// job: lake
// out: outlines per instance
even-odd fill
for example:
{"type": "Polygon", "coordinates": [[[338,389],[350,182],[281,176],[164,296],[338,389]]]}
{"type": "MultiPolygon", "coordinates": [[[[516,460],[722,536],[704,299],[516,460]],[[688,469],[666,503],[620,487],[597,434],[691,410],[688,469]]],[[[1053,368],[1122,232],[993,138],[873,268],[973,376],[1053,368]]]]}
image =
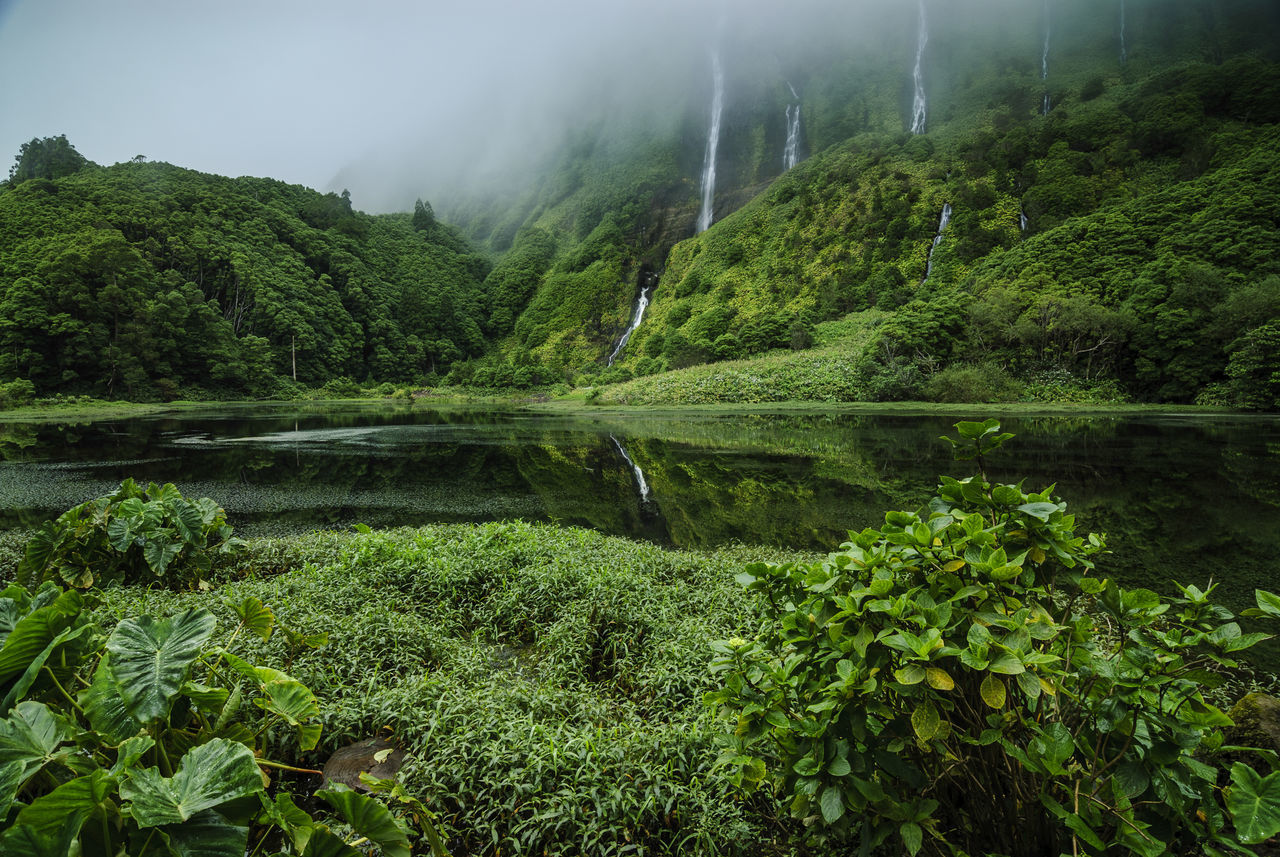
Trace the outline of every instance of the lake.
{"type": "MultiPolygon", "coordinates": [[[[943,416],[882,413],[585,412],[572,414],[487,407],[438,407],[381,402],[365,404],[257,405],[196,409],[159,416],[57,423],[0,422],[0,528],[30,527],[78,503],[113,490],[122,478],[175,483],[185,494],[211,497],[224,507],[240,535],[270,535],[363,522],[372,526],[509,519],[565,523],[680,547],[704,547],[736,542],[828,550],[837,547],[849,530],[879,524],[886,508],[914,506],[930,496],[938,474],[969,475],[972,465],[951,461],[949,447],[936,439],[961,418],[979,418],[970,407],[943,416]]],[[[1018,436],[988,464],[991,477],[1038,489],[1055,482],[1083,529],[1108,533],[1107,574],[1169,592],[1171,581],[1226,580],[1232,602],[1280,583],[1280,417],[1164,414],[1145,412],[1121,416],[1009,416],[1002,423],[1018,436]]]]}

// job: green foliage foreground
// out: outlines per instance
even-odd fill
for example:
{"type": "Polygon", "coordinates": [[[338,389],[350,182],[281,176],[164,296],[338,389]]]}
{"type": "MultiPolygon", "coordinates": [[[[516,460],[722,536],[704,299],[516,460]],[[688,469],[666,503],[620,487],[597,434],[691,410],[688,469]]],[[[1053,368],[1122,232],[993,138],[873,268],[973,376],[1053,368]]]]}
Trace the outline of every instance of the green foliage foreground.
{"type": "MultiPolygon", "coordinates": [[[[1203,590],[1188,585],[1174,598],[1119,587],[1094,574],[1103,540],[1081,537],[1060,499],[980,477],[942,480],[938,497],[918,513],[894,512],[827,558],[743,548],[687,553],[561,527],[509,523],[336,533],[252,542],[234,565],[212,566],[213,591],[116,586],[88,595],[49,582],[33,597],[13,586],[0,595],[6,638],[0,645],[1,853],[100,853],[189,854],[196,834],[206,854],[342,853],[359,836],[388,856],[446,848],[456,854],[1058,854],[1243,852],[1280,831],[1280,774],[1265,770],[1277,755],[1232,746],[1225,704],[1246,673],[1234,659],[1265,636],[1247,632],[1203,590]],[[371,797],[325,790],[315,772],[336,749],[381,733],[407,753],[398,783],[371,797]],[[423,823],[417,834],[397,814],[423,823]]],[[[1005,437],[994,424],[968,423],[959,444],[979,462],[1005,437]]],[[[1280,601],[1262,592],[1253,615],[1280,617],[1280,601]]]]}
{"type": "MultiPolygon", "coordinates": [[[[733,742],[722,758],[743,786],[770,783],[787,797],[792,814],[823,831],[817,838],[860,842],[862,854],[877,846],[934,854],[1215,854],[1263,841],[1280,831],[1280,772],[1264,776],[1236,760],[1225,783],[1222,729],[1233,721],[1202,695],[1238,664],[1235,655],[1268,637],[1244,632],[1231,614],[1208,600],[1214,587],[1179,586],[1179,597],[1166,598],[1144,589],[1127,590],[1092,574],[1103,540],[1075,535],[1075,519],[1051,490],[1029,494],[1019,485],[991,483],[984,474],[962,480],[944,477],[937,496],[918,512],[889,512],[882,530],[866,529],[821,563],[750,565],[740,579],[764,596],[765,624],[756,639],[733,638],[718,645],[725,687],[707,697],[736,723],[733,742]]],[[[994,421],[958,424],[960,457],[979,460],[1008,438],[994,421]]],[[[1280,617],[1280,597],[1259,590],[1253,616],[1280,617]]]]}

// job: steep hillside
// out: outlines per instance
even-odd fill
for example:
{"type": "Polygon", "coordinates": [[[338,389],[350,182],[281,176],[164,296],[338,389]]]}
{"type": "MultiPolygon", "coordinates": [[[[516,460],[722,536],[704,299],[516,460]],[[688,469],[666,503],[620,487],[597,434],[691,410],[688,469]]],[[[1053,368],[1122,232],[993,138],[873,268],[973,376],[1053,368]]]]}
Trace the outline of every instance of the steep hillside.
{"type": "Polygon", "coordinates": [[[694,237],[708,132],[711,79],[702,63],[691,65],[692,85],[640,145],[602,144],[611,131],[587,128],[516,204],[499,207],[496,198],[452,206],[468,233],[504,256],[486,282],[500,349],[477,366],[480,381],[504,382],[518,367],[526,378],[593,377],[602,370],[629,320],[640,288],[658,278],[647,315],[605,379],[808,345],[815,323],[876,306],[891,313],[866,355],[877,397],[912,395],[951,363],[984,362],[1025,378],[1067,373],[1076,380],[1116,379],[1136,396],[1166,400],[1246,395],[1220,386],[1248,371],[1242,362],[1227,375],[1231,354],[1258,353],[1235,338],[1272,320],[1273,205],[1280,12],[1264,2],[1126,3],[1122,60],[1118,2],[990,3],[981,17],[960,5],[927,5],[929,37],[920,64],[927,109],[926,133],[910,135],[919,16],[912,4],[898,4],[876,30],[897,35],[874,45],[832,37],[793,54],[724,38],[716,48],[727,74],[712,228],[694,237]],[[1218,334],[1193,321],[1197,369],[1187,374],[1159,352],[1188,336],[1166,323],[1182,310],[1159,292],[1196,276],[1216,282],[1208,292],[1194,285],[1218,334]],[[783,172],[787,121],[798,104],[800,165],[783,172]],[[1075,259],[1083,232],[1132,248],[1075,259]],[[944,207],[951,214],[924,280],[944,207]],[[1219,246],[1227,236],[1253,253],[1219,246]]]}
{"type": "Polygon", "coordinates": [[[218,177],[158,163],[134,162],[99,168],[80,159],[64,169],[30,169],[38,149],[70,149],[64,137],[25,145],[9,187],[0,190],[0,378],[30,379],[39,395],[63,392],[138,399],[280,393],[284,383],[320,384],[343,376],[363,381],[418,381],[484,349],[480,286],[489,266],[423,205],[416,214],[371,217],[352,210],[349,199],[267,179],[218,177]]]}

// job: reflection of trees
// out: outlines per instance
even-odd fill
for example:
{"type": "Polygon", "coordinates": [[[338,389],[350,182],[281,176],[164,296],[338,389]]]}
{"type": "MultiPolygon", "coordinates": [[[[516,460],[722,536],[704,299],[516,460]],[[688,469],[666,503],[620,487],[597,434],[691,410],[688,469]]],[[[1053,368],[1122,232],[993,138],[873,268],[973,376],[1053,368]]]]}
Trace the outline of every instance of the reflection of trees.
{"type": "MultiPolygon", "coordinates": [[[[940,473],[967,475],[972,467],[954,462],[937,437],[950,431],[958,416],[705,414],[550,415],[500,411],[311,407],[296,409],[253,409],[74,425],[29,424],[0,426],[0,446],[10,498],[40,494],[16,489],[50,477],[42,462],[68,462],[58,469],[60,490],[134,479],[177,482],[184,492],[211,496],[252,531],[285,531],[360,521],[379,526],[437,520],[546,519],[683,546],[710,546],[732,541],[828,549],[845,540],[847,530],[881,523],[886,508],[911,508],[930,496],[940,473]],[[633,475],[608,436],[614,433],[644,473],[653,493],[651,503],[640,504],[633,475]],[[345,441],[306,441],[306,431],[365,427],[388,429],[345,441]],[[218,442],[175,443],[205,433],[218,442]]],[[[1263,420],[1141,417],[1045,417],[1006,419],[1005,427],[1019,435],[988,463],[995,479],[1022,479],[1033,489],[1056,483],[1085,530],[1106,531],[1113,553],[1102,561],[1100,572],[1169,592],[1171,581],[1229,580],[1229,600],[1256,586],[1273,587],[1280,547],[1280,445],[1275,424],[1263,420]]],[[[0,526],[30,526],[63,510],[0,502],[0,526]]]]}

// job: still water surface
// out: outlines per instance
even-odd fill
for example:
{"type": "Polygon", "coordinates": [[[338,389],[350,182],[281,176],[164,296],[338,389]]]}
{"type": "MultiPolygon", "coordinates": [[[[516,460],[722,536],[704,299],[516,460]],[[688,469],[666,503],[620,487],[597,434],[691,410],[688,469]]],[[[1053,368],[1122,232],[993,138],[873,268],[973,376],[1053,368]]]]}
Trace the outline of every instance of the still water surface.
{"type": "MultiPolygon", "coordinates": [[[[240,535],[267,535],[363,522],[372,526],[516,518],[588,526],[609,533],[692,547],[741,542],[826,550],[838,546],[849,530],[879,524],[887,508],[913,506],[929,497],[938,474],[968,475],[969,465],[952,463],[948,447],[937,440],[957,420],[978,415],[688,413],[665,415],[606,412],[574,416],[514,410],[377,405],[249,406],[77,424],[0,424],[0,527],[28,527],[87,499],[109,492],[124,478],[175,482],[184,493],[211,497],[224,506],[240,535]]],[[[991,476],[1038,489],[1055,482],[1084,529],[1108,532],[1108,574],[1168,591],[1170,581],[1226,580],[1235,601],[1257,586],[1280,589],[1280,417],[1146,415],[1007,417],[1003,426],[1019,436],[991,463],[991,476]]]]}

